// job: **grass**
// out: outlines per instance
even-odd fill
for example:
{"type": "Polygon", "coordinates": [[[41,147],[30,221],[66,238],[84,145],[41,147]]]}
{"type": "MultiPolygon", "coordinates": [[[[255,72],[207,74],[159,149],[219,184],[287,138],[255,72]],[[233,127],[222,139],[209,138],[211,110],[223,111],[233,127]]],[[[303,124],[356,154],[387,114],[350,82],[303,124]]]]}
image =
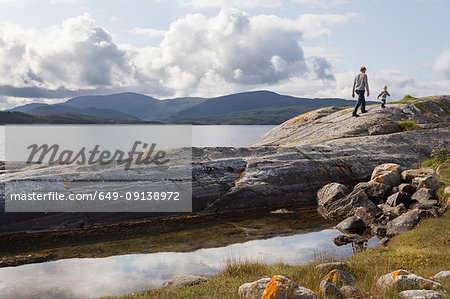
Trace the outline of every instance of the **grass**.
{"type": "Polygon", "coordinates": [[[397,123],[396,127],[396,131],[400,132],[403,131],[421,130],[421,129],[420,125],[419,127],[416,121],[401,121],[397,123]]]}
{"type": "Polygon", "coordinates": [[[397,101],[393,101],[386,103],[389,104],[409,104],[417,100],[417,98],[413,97],[410,95],[405,95],[403,99],[397,101]]]}
{"type": "MultiPolygon", "coordinates": [[[[416,229],[393,238],[390,242],[388,247],[370,249],[356,254],[346,260],[350,272],[356,275],[357,279],[355,286],[361,290],[363,298],[397,298],[395,292],[384,292],[376,287],[376,282],[380,276],[400,268],[408,270],[425,278],[429,278],[440,271],[450,269],[450,241],[448,234],[450,227],[450,218],[448,214],[438,219],[427,219],[421,222],[416,229]]],[[[283,264],[273,265],[268,265],[260,263],[244,262],[232,262],[220,273],[207,282],[195,286],[180,288],[175,287],[150,290],[138,294],[119,297],[123,299],[167,298],[238,298],[238,287],[244,283],[275,275],[284,275],[300,285],[313,290],[317,295],[320,281],[327,273],[322,273],[315,269],[315,265],[331,257],[323,256],[308,264],[296,266],[283,264]]],[[[442,291],[446,294],[450,294],[450,282],[446,282],[442,291]]]]}

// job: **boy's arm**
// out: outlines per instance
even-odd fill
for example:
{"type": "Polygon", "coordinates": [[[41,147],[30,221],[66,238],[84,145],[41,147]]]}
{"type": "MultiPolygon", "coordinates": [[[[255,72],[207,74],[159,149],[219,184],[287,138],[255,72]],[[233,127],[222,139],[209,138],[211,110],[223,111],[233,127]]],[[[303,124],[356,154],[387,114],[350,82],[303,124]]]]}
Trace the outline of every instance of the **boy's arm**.
{"type": "Polygon", "coordinates": [[[388,94],[390,93],[386,91],[387,95],[390,96],[392,95],[388,94]]]}

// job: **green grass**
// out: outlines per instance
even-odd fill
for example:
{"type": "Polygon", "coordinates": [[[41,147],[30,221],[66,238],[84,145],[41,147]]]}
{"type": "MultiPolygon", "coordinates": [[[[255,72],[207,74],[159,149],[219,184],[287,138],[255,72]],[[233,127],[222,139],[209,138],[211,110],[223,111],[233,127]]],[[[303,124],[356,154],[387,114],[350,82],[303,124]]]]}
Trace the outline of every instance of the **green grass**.
{"type": "Polygon", "coordinates": [[[420,125],[419,127],[416,121],[401,121],[397,123],[396,127],[396,131],[400,132],[403,131],[421,130],[421,129],[420,125]]]}
{"type": "Polygon", "coordinates": [[[395,101],[388,102],[387,104],[410,104],[416,101],[418,99],[409,95],[405,95],[403,99],[395,101]]]}

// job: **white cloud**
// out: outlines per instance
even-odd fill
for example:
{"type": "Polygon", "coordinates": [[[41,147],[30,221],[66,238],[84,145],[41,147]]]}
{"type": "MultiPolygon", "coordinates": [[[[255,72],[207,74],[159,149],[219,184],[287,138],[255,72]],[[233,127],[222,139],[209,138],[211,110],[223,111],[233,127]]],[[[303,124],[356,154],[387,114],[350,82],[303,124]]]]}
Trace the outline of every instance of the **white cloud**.
{"type": "Polygon", "coordinates": [[[111,34],[101,27],[87,14],[68,19],[60,25],[41,30],[24,28],[9,23],[0,23],[0,73],[9,75],[0,76],[0,91],[10,96],[37,97],[32,93],[38,91],[44,97],[60,97],[73,96],[74,91],[132,90],[157,96],[166,95],[219,95],[225,93],[279,84],[292,78],[310,78],[321,81],[334,79],[330,62],[319,54],[305,56],[300,44],[304,38],[311,38],[330,33],[329,27],[351,20],[355,15],[303,15],[296,19],[291,19],[270,15],[251,16],[237,9],[223,8],[217,16],[207,17],[201,14],[190,14],[172,23],[167,31],[136,27],[129,31],[135,34],[164,37],[159,46],[138,48],[130,45],[115,43],[111,34]]]}
{"type": "Polygon", "coordinates": [[[340,5],[349,3],[349,0],[291,0],[294,2],[314,8],[327,8],[340,5]]]}
{"type": "Polygon", "coordinates": [[[450,79],[450,49],[445,49],[447,50],[443,50],[437,58],[432,66],[435,71],[443,75],[445,78],[450,79]]]}
{"type": "Polygon", "coordinates": [[[168,32],[165,30],[161,30],[149,28],[145,28],[135,27],[130,30],[130,33],[152,37],[158,37],[163,36],[168,32]]]}
{"type": "Polygon", "coordinates": [[[194,8],[222,7],[248,8],[265,7],[274,7],[282,5],[282,0],[213,0],[215,1],[207,0],[179,0],[182,5],[194,8]]]}

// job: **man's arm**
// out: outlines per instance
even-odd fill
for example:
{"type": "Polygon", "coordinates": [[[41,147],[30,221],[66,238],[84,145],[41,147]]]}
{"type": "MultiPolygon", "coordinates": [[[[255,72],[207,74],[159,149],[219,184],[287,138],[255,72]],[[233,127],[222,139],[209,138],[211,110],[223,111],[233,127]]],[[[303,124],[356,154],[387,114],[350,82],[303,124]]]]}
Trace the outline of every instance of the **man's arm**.
{"type": "Polygon", "coordinates": [[[366,74],[364,76],[366,91],[367,89],[367,96],[368,96],[370,95],[369,90],[368,78],[366,74]]]}
{"type": "Polygon", "coordinates": [[[355,96],[355,88],[357,79],[355,76],[354,81],[352,92],[352,98],[356,97],[355,96]]]}

